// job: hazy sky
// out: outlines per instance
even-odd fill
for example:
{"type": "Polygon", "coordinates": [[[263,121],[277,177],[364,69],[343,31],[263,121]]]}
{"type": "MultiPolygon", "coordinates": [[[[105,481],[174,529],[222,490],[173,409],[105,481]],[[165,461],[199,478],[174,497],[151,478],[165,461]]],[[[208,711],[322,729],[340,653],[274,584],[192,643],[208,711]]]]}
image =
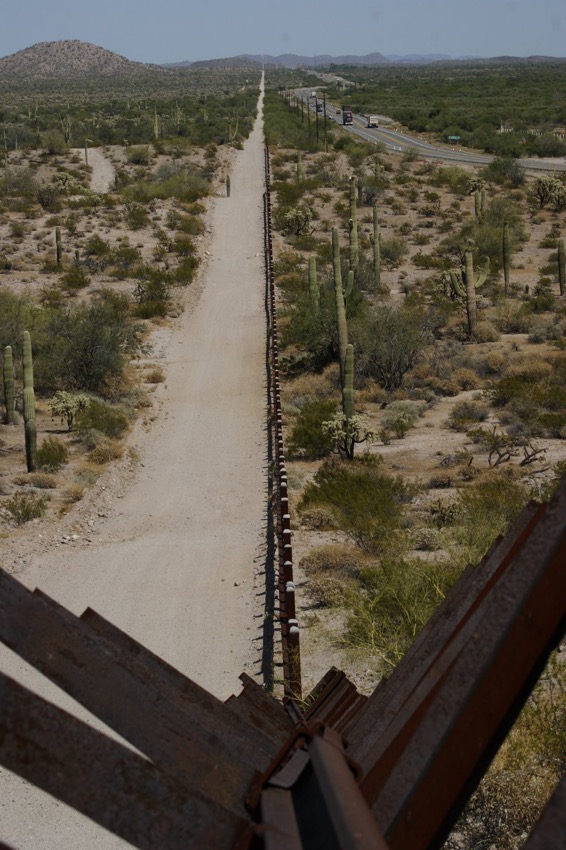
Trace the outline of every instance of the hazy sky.
{"type": "Polygon", "coordinates": [[[385,54],[442,53],[452,56],[539,55],[566,56],[566,0],[386,0],[218,0],[11,0],[0,0],[0,10],[6,6],[0,26],[0,56],[5,56],[41,41],[79,39],[108,49],[137,61],[161,63],[233,56],[243,53],[279,55],[287,52],[305,55],[381,52],[385,54]]]}

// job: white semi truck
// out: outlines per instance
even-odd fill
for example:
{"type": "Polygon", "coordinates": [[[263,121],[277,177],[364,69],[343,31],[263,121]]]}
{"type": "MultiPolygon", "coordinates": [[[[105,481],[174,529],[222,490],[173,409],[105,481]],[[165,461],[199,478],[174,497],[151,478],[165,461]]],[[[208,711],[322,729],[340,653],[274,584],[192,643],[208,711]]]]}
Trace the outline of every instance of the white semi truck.
{"type": "Polygon", "coordinates": [[[371,114],[367,116],[367,127],[370,128],[378,128],[379,124],[378,116],[379,115],[371,114]]]}

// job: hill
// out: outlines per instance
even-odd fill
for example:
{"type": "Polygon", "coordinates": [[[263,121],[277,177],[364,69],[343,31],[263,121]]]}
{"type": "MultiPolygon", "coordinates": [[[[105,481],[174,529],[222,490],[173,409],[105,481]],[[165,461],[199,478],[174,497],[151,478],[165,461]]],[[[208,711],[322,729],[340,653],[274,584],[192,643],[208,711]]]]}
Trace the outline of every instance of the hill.
{"type": "Polygon", "coordinates": [[[41,42],[0,59],[0,79],[14,78],[27,79],[104,77],[138,77],[152,73],[167,74],[166,70],[160,66],[136,62],[100,47],[78,40],[62,40],[64,41],[41,42]]]}

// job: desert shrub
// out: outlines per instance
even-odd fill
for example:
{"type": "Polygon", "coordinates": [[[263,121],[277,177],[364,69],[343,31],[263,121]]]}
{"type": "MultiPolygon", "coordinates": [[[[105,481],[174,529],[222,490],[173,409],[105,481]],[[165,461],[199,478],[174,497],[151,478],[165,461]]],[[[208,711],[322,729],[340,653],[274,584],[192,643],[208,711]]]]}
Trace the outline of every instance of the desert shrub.
{"type": "Polygon", "coordinates": [[[493,383],[490,389],[490,395],[493,404],[513,414],[528,430],[533,436],[548,436],[558,438],[562,438],[562,430],[566,424],[566,356],[560,355],[551,362],[531,358],[526,362],[508,370],[501,379],[493,383]]]}
{"type": "Polygon", "coordinates": [[[37,450],[37,466],[42,470],[46,472],[56,472],[68,461],[68,449],[64,442],[54,437],[49,436],[42,441],[37,450]]]}
{"type": "Polygon", "coordinates": [[[457,431],[463,431],[467,430],[468,426],[486,420],[489,415],[489,408],[487,404],[480,399],[469,399],[460,401],[455,403],[449,417],[449,427],[457,431]]]}
{"type": "Polygon", "coordinates": [[[471,369],[463,367],[455,371],[452,378],[457,382],[461,390],[467,391],[477,389],[482,384],[476,372],[471,369]]]}
{"type": "Polygon", "coordinates": [[[126,152],[126,156],[128,163],[136,165],[148,165],[150,162],[152,157],[152,153],[148,145],[142,146],[129,146],[126,152]]]}
{"type": "Polygon", "coordinates": [[[380,305],[371,320],[352,328],[352,335],[356,352],[357,368],[362,375],[374,378],[388,391],[400,387],[406,374],[418,361],[427,346],[432,340],[430,317],[424,309],[405,304],[398,308],[380,305]]]}
{"type": "Polygon", "coordinates": [[[318,504],[332,508],[339,526],[349,533],[368,552],[382,552],[401,543],[402,504],[412,499],[412,489],[401,477],[394,478],[380,469],[380,457],[367,455],[349,462],[334,460],[325,461],[313,480],[306,485],[298,506],[299,512],[318,504]]]}
{"type": "Polygon", "coordinates": [[[412,428],[424,411],[426,406],[423,402],[401,401],[395,401],[389,404],[385,413],[382,418],[381,423],[382,427],[391,432],[399,439],[402,439],[408,431],[412,428]]]}
{"type": "Polygon", "coordinates": [[[475,341],[479,343],[495,342],[499,340],[500,334],[497,327],[491,322],[486,320],[477,321],[475,333],[475,341]]]}
{"type": "Polygon", "coordinates": [[[103,465],[114,460],[120,459],[123,455],[123,446],[115,440],[104,438],[94,447],[88,453],[88,458],[91,462],[99,465],[103,465]]]}
{"type": "Polygon", "coordinates": [[[33,493],[17,492],[11,498],[4,500],[3,507],[13,522],[18,526],[44,515],[48,502],[48,497],[44,495],[40,495],[33,493]]]}
{"type": "Polygon", "coordinates": [[[454,530],[456,542],[461,548],[463,560],[467,563],[478,563],[498,535],[505,533],[529,499],[529,493],[521,483],[502,473],[492,472],[489,476],[460,491],[458,498],[458,521],[454,530]]]}
{"type": "Polygon", "coordinates": [[[305,508],[300,515],[300,523],[303,528],[314,530],[331,530],[337,528],[337,524],[336,517],[331,507],[323,505],[315,505],[309,508],[305,508]]]}
{"type": "Polygon", "coordinates": [[[350,596],[349,613],[344,640],[348,645],[368,651],[379,659],[381,671],[385,672],[394,668],[403,656],[457,577],[457,570],[448,563],[405,558],[385,558],[377,568],[370,568],[362,571],[360,579],[361,589],[350,596]]]}
{"type": "Polygon", "coordinates": [[[290,455],[313,460],[328,456],[333,448],[333,442],[331,436],[323,430],[322,424],[331,418],[336,409],[336,403],[331,400],[314,400],[306,403],[302,406],[298,414],[287,445],[290,455]]]}
{"type": "Polygon", "coordinates": [[[14,483],[21,486],[33,487],[39,489],[53,489],[57,487],[57,482],[54,476],[46,472],[36,472],[18,476],[14,479],[14,483]]]}
{"type": "Polygon", "coordinates": [[[499,331],[506,333],[528,333],[531,327],[532,319],[530,312],[524,304],[519,304],[515,301],[507,300],[502,300],[497,305],[496,310],[495,323],[499,331]]]}
{"type": "Polygon", "coordinates": [[[500,850],[513,850],[523,844],[523,838],[534,826],[566,767],[566,687],[563,663],[553,654],[544,673],[475,793],[468,803],[454,829],[459,839],[457,844],[448,842],[447,849],[454,850],[464,842],[467,847],[496,847],[500,850]]]}
{"type": "Polygon", "coordinates": [[[149,216],[145,207],[140,204],[129,204],[126,209],[125,219],[126,219],[127,226],[133,230],[138,230],[148,226],[150,222],[149,216]]]}
{"type": "Polygon", "coordinates": [[[315,604],[321,607],[343,605],[345,600],[345,592],[347,588],[352,586],[354,578],[358,576],[364,564],[360,551],[350,547],[339,545],[329,545],[314,548],[300,560],[300,567],[308,577],[308,593],[315,604]]]}
{"type": "Polygon", "coordinates": [[[36,387],[48,392],[64,386],[73,391],[83,391],[94,395],[109,396],[115,395],[122,379],[122,373],[127,360],[140,349],[140,329],[129,320],[129,302],[127,297],[103,290],[86,303],[74,307],[50,311],[46,314],[41,362],[37,363],[36,374],[37,378],[36,387]]]}
{"type": "Polygon", "coordinates": [[[78,414],[76,421],[76,428],[82,435],[93,430],[107,437],[114,438],[122,437],[129,425],[128,418],[122,409],[114,406],[99,398],[91,398],[89,405],[78,414]]]}
{"type": "Polygon", "coordinates": [[[88,272],[85,267],[78,265],[72,265],[65,273],[61,275],[59,282],[61,287],[66,291],[71,293],[76,292],[88,286],[91,280],[88,272]]]}
{"type": "Polygon", "coordinates": [[[84,248],[85,253],[89,256],[94,256],[105,257],[109,256],[111,252],[111,245],[99,235],[95,234],[86,241],[84,248]]]}

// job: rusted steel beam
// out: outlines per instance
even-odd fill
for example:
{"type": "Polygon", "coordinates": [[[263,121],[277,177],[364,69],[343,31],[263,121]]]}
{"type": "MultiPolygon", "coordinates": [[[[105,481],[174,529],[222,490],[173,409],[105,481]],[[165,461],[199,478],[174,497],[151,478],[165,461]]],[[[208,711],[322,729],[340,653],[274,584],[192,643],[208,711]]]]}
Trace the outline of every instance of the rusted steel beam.
{"type": "Polygon", "coordinates": [[[438,655],[443,652],[478,605],[478,599],[484,598],[486,585],[491,586],[493,577],[507,567],[514,553],[523,545],[543,512],[543,507],[532,502],[520,515],[506,536],[497,540],[478,566],[469,565],[419,634],[388,680],[383,680],[376,688],[363,709],[347,728],[345,733],[350,743],[349,751],[357,761],[362,761],[377,738],[384,733],[388,725],[396,718],[411,695],[430,669],[435,667],[438,655]]]}
{"type": "Polygon", "coordinates": [[[226,704],[233,714],[249,725],[252,730],[257,729],[265,735],[269,737],[279,750],[292,731],[294,724],[284,706],[268,693],[247,674],[243,673],[239,677],[243,684],[243,689],[238,695],[229,697],[226,704]]]}
{"type": "Polygon", "coordinates": [[[300,834],[295,814],[291,792],[280,788],[266,788],[261,795],[261,812],[262,832],[265,850],[305,850],[300,834]]]}
{"type": "MultiPolygon", "coordinates": [[[[255,748],[272,757],[279,748],[282,740],[288,733],[278,734],[275,726],[258,718],[258,722],[249,722],[232,709],[234,703],[229,699],[223,702],[198,685],[90,608],[86,610],[79,618],[99,635],[124,651],[129,653],[144,665],[146,677],[149,677],[162,696],[168,696],[172,702],[191,714],[202,725],[206,718],[206,726],[213,725],[217,737],[229,739],[235,735],[248,738],[255,748]]],[[[244,688],[253,686],[268,700],[270,699],[263,689],[249,677],[244,681],[245,673],[240,678],[244,683],[244,688]]],[[[278,703],[271,698],[271,702],[277,707],[278,703]]]]}
{"type": "Polygon", "coordinates": [[[168,850],[201,850],[207,846],[219,850],[230,850],[248,823],[194,789],[191,793],[171,777],[161,773],[157,767],[132,751],[32,693],[0,673],[0,762],[7,768],[80,812],[141,850],[164,848],[168,850]]]}
{"type": "Polygon", "coordinates": [[[216,713],[208,716],[200,704],[201,689],[196,689],[192,706],[186,700],[181,707],[166,689],[161,689],[161,681],[131,652],[123,650],[98,635],[84,623],[53,601],[32,593],[7,574],[0,571],[0,639],[12,649],[155,762],[161,768],[176,775],[190,788],[201,789],[226,807],[241,813],[243,792],[260,764],[269,764],[270,758],[251,739],[240,737],[230,730],[229,718],[223,725],[223,738],[219,737],[215,718],[220,718],[223,710],[230,717],[224,705],[219,701],[216,713]]]}
{"type": "Polygon", "coordinates": [[[323,737],[315,736],[311,741],[308,748],[315,776],[325,803],[329,818],[334,828],[338,847],[344,850],[387,850],[387,845],[346,759],[339,735],[327,729],[323,737]]]}
{"type": "Polygon", "coordinates": [[[361,763],[365,775],[361,785],[392,850],[438,848],[511,726],[541,672],[543,665],[566,627],[566,480],[480,608],[471,615],[437,661],[437,667],[421,683],[411,698],[411,712],[405,710],[371,746],[361,763]]]}
{"type": "Polygon", "coordinates": [[[521,846],[523,850],[564,850],[566,846],[566,774],[561,780],[548,803],[540,819],[531,832],[525,844],[521,846]]]}

